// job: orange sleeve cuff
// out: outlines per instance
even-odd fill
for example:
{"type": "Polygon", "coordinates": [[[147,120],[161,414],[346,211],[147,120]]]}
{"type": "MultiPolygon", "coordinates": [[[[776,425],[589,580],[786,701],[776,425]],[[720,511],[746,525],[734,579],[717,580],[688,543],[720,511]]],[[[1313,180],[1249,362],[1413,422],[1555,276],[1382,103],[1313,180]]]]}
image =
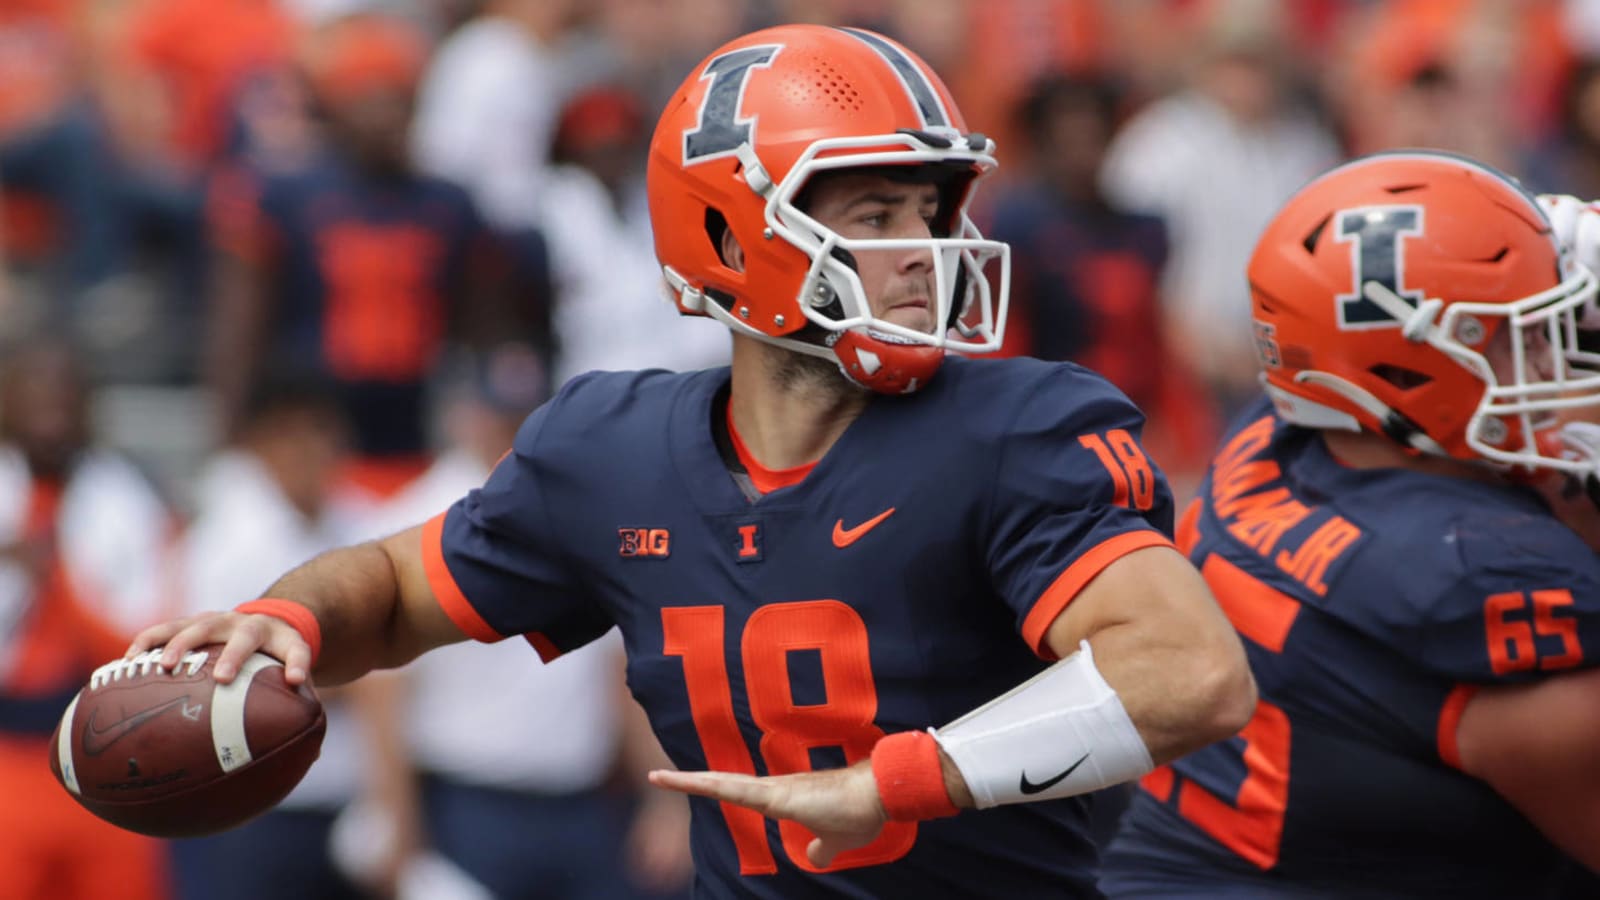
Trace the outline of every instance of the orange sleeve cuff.
{"type": "Polygon", "coordinates": [[[1024,620],[1021,633],[1030,648],[1042,658],[1054,660],[1055,656],[1044,643],[1049,627],[1081,590],[1112,562],[1136,550],[1154,546],[1174,546],[1169,539],[1155,530],[1138,530],[1117,535],[1103,541],[1082,555],[1057,577],[1036,602],[1024,620]]]}
{"type": "Polygon", "coordinates": [[[485,621],[464,595],[448,568],[443,556],[442,534],[446,511],[424,523],[421,536],[424,571],[430,586],[442,609],[463,633],[476,640],[487,643],[497,642],[504,637],[485,621]]]}
{"type": "Polygon", "coordinates": [[[1446,763],[1459,770],[1461,766],[1457,734],[1461,718],[1467,706],[1478,691],[1478,686],[1462,684],[1454,688],[1442,706],[1437,728],[1437,741],[1439,757],[1446,763]]]}

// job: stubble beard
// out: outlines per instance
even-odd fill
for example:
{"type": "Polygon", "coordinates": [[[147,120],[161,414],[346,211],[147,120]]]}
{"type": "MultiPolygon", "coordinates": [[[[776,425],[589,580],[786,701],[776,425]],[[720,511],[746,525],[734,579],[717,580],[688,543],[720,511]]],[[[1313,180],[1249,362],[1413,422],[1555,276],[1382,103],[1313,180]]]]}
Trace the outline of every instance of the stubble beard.
{"type": "Polygon", "coordinates": [[[843,400],[864,390],[852,382],[843,374],[837,361],[794,351],[788,351],[780,354],[777,365],[770,371],[773,385],[782,391],[803,392],[843,400]]]}

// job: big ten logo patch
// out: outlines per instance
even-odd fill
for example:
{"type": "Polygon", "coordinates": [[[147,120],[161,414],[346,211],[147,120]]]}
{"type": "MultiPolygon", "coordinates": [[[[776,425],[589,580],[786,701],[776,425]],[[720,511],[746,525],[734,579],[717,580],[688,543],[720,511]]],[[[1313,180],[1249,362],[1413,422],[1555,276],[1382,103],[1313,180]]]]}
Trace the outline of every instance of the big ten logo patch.
{"type": "Polygon", "coordinates": [[[620,541],[619,552],[620,557],[647,557],[664,558],[670,556],[670,534],[668,529],[660,528],[619,528],[618,532],[620,541]]]}

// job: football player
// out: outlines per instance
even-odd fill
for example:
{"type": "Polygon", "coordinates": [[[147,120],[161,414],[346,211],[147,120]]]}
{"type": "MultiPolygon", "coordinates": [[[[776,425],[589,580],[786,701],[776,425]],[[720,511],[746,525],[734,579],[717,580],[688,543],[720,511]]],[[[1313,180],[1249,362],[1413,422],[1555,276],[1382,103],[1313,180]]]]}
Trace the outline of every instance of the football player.
{"type": "Polygon", "coordinates": [[[1600,413],[1600,359],[1575,345],[1579,324],[1595,302],[1596,277],[1564,252],[1539,204],[1508,177],[1471,160],[1434,152],[1395,152],[1355,160],[1313,181],[1286,204],[1260,237],[1247,273],[1265,394],[1226,437],[1197,499],[1182,518],[1177,542],[1202,572],[1244,640],[1261,693],[1256,713],[1240,735],[1148,773],[1108,853],[1103,887],[1112,897],[1549,897],[1561,890],[1571,860],[1600,871],[1600,669],[1600,561],[1530,487],[1553,475],[1587,476],[1593,465],[1568,452],[1558,435],[1562,417],[1600,413]]]}
{"type": "Polygon", "coordinates": [[[201,644],[225,640],[219,679],[259,646],[287,661],[290,678],[337,683],[452,641],[523,636],[548,660],[620,627],[629,658],[628,681],[679,772],[652,772],[654,784],[693,794],[692,845],[701,893],[713,896],[1094,896],[1095,849],[1085,832],[1091,793],[1237,731],[1255,702],[1241,644],[1195,571],[1167,538],[1173,507],[1163,478],[1137,442],[1143,416],[1103,379],[1075,365],[958,358],[997,349],[1004,334],[1007,247],[979,235],[966,216],[975,184],[995,166],[991,141],[968,131],[947,90],[926,64],[896,42],[864,30],[784,25],[724,45],[692,72],[663,112],[649,155],[650,208],[665,282],[682,313],[711,317],[733,331],[732,367],[692,373],[593,373],[575,379],[528,420],[486,483],[431,521],[389,539],[333,553],[285,576],[260,601],[144,631],[130,652],[164,645],[168,661],[201,644]],[[998,267],[992,292],[983,265],[998,267]]]}

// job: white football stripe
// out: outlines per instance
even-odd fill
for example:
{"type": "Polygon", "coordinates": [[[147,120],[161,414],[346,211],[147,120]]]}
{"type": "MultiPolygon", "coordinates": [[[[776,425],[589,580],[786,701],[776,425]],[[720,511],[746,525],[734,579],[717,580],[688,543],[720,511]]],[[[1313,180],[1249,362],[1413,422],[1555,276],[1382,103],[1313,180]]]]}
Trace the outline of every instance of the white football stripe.
{"type": "Polygon", "coordinates": [[[251,683],[257,672],[270,666],[281,665],[278,661],[264,654],[256,653],[244,662],[233,681],[225,685],[216,685],[211,702],[211,727],[214,746],[222,772],[231,772],[251,762],[252,758],[245,731],[245,703],[251,683]]]}
{"type": "Polygon", "coordinates": [[[66,788],[74,795],[81,795],[81,791],[75,772],[73,761],[72,738],[76,707],[81,696],[81,692],[74,698],[64,712],[58,738],[58,764],[62,774],[62,780],[66,788]]]}

